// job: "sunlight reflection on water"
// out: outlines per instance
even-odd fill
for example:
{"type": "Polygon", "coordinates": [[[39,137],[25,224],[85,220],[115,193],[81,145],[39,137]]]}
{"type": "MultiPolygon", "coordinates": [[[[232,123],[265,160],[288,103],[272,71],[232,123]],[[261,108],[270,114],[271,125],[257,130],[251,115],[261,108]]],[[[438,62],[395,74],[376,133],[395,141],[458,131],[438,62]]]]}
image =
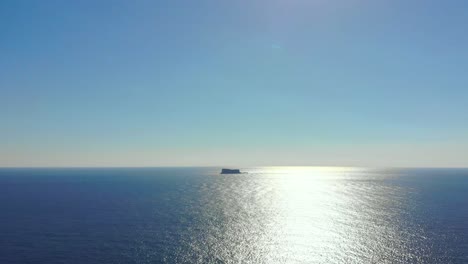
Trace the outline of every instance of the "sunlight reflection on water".
{"type": "Polygon", "coordinates": [[[409,226],[403,223],[402,214],[408,205],[405,201],[408,190],[400,187],[385,183],[386,175],[381,173],[374,175],[372,170],[355,168],[274,167],[250,169],[246,175],[221,175],[212,183],[207,183],[201,191],[204,200],[198,224],[205,237],[193,239],[191,252],[199,257],[200,262],[208,260],[229,263],[251,262],[256,263],[332,263],[376,263],[413,262],[418,260],[418,256],[407,242],[409,236],[419,236],[417,230],[408,230],[409,226]]]}

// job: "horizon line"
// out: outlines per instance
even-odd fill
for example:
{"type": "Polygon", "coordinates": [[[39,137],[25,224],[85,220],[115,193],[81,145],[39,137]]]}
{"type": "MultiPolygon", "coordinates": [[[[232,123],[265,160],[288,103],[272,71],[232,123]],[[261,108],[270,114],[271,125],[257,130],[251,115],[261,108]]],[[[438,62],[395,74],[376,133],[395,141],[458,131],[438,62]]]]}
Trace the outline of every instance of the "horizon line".
{"type": "Polygon", "coordinates": [[[257,168],[280,167],[299,167],[336,168],[356,168],[379,169],[468,169],[468,166],[441,166],[435,167],[413,166],[352,166],[330,165],[272,165],[250,166],[226,166],[212,165],[208,166],[190,165],[186,165],[182,166],[0,166],[0,169],[130,169],[171,168],[257,168]]]}

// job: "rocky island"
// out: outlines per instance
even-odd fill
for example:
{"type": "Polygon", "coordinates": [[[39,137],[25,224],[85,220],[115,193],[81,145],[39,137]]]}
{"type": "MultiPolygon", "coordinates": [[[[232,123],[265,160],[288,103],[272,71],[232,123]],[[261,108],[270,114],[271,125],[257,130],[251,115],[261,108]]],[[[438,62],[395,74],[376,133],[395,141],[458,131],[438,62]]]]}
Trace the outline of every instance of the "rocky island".
{"type": "Polygon", "coordinates": [[[221,174],[241,174],[240,170],[238,169],[227,169],[223,168],[221,171],[221,174]]]}

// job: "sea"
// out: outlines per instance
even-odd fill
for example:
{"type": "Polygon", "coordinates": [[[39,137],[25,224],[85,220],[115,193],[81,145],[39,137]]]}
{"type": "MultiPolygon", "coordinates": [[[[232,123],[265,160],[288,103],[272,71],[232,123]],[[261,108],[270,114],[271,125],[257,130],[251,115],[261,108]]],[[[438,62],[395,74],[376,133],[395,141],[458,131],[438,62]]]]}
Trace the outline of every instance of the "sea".
{"type": "Polygon", "coordinates": [[[42,263],[47,264],[136,263],[468,263],[468,169],[392,169],[321,167],[260,167],[256,168],[240,168],[245,174],[219,175],[221,168],[10,168],[0,169],[0,263],[13,264],[42,263]]]}

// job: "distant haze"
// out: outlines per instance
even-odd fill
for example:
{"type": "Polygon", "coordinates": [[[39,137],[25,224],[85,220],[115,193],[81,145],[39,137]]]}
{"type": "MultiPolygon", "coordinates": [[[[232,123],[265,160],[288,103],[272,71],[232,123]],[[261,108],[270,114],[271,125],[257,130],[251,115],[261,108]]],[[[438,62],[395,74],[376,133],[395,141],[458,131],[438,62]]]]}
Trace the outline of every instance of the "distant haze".
{"type": "Polygon", "coordinates": [[[333,166],[468,167],[468,37],[466,33],[468,1],[410,1],[332,0],[326,1],[280,0],[224,1],[205,0],[195,1],[25,1],[7,0],[0,3],[0,166],[14,167],[59,166],[238,166],[310,165],[333,166]]]}

